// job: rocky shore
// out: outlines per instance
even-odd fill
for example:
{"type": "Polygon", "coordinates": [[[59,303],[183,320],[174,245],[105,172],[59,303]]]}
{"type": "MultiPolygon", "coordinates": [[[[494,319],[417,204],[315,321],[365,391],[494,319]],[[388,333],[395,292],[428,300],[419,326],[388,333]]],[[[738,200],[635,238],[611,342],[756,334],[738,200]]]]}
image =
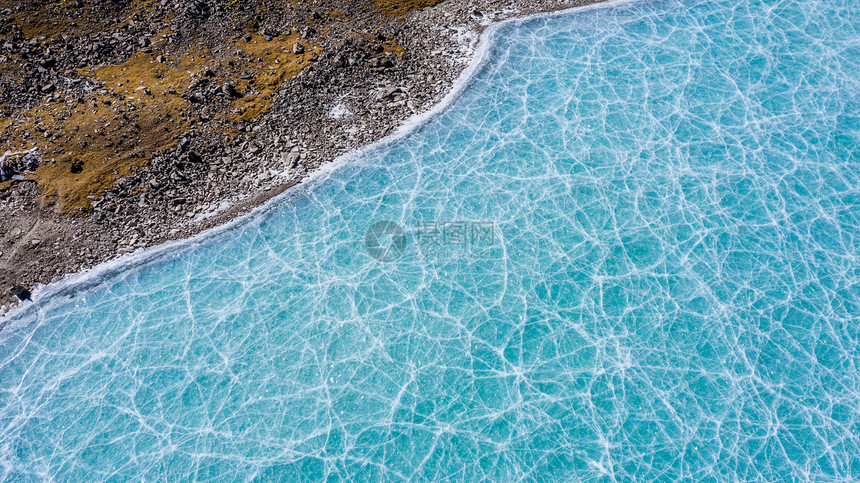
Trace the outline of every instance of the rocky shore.
{"type": "Polygon", "coordinates": [[[295,3],[188,0],[103,2],[79,0],[21,6],[17,1],[0,0],[0,191],[0,314],[17,304],[9,286],[37,287],[133,251],[192,235],[240,216],[294,185],[341,154],[384,137],[412,115],[427,111],[444,96],[470,60],[482,30],[495,21],[586,4],[593,1],[521,0],[449,0],[295,3]]]}

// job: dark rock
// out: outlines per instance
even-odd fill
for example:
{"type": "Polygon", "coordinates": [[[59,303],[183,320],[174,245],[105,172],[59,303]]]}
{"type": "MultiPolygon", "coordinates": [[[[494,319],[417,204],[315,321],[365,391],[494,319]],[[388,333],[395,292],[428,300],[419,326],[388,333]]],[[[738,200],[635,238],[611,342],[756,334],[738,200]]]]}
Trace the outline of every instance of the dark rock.
{"type": "Polygon", "coordinates": [[[222,92],[232,98],[240,98],[244,96],[236,89],[235,85],[227,81],[222,88],[222,92]]]}
{"type": "Polygon", "coordinates": [[[297,42],[293,46],[293,53],[297,55],[303,54],[305,52],[305,48],[302,44],[297,42]]]}
{"type": "Polygon", "coordinates": [[[18,285],[13,285],[9,290],[21,301],[27,301],[31,300],[31,292],[26,288],[22,286],[18,285]]]}
{"type": "Polygon", "coordinates": [[[192,163],[199,163],[203,161],[203,159],[201,155],[197,152],[193,150],[188,153],[187,158],[188,156],[188,161],[192,163]]]}
{"type": "Polygon", "coordinates": [[[22,165],[24,170],[29,171],[33,171],[39,167],[40,161],[32,152],[25,154],[19,163],[19,165],[22,165]]]}
{"type": "Polygon", "coordinates": [[[396,95],[404,93],[401,88],[392,86],[384,87],[380,92],[379,98],[386,100],[392,100],[396,95]]]}
{"type": "Polygon", "coordinates": [[[203,1],[200,0],[186,3],[182,9],[182,15],[198,20],[207,18],[211,15],[212,11],[209,5],[203,1]]]}
{"type": "Polygon", "coordinates": [[[74,174],[81,173],[83,170],[83,163],[80,161],[75,161],[71,163],[70,168],[70,172],[74,174]]]}

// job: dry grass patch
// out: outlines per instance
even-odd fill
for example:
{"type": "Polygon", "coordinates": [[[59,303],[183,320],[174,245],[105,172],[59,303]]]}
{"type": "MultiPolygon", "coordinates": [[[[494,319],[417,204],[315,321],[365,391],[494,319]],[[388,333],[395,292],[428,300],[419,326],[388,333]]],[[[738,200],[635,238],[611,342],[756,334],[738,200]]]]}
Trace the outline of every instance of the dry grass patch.
{"type": "Polygon", "coordinates": [[[41,1],[22,2],[18,0],[0,0],[0,9],[22,7],[14,16],[14,22],[28,38],[44,37],[50,40],[64,34],[74,37],[87,35],[100,32],[112,24],[111,20],[120,17],[127,20],[136,13],[146,14],[152,10],[159,0],[134,0],[122,1],[84,0],[79,3],[75,0],[41,1]],[[107,12],[101,11],[97,14],[90,13],[94,7],[108,8],[107,12]]]}
{"type": "MultiPolygon", "coordinates": [[[[294,34],[268,39],[255,34],[249,43],[243,40],[229,42],[236,50],[217,57],[207,50],[188,50],[178,55],[169,55],[155,48],[135,53],[126,62],[83,69],[78,73],[83,77],[99,81],[104,88],[86,95],[80,103],[63,99],[58,102],[45,102],[0,124],[0,151],[19,151],[37,147],[46,161],[28,177],[38,183],[43,202],[56,205],[61,212],[90,211],[93,200],[98,198],[120,178],[150,163],[153,153],[176,146],[177,138],[188,132],[199,119],[186,94],[190,87],[203,79],[218,86],[226,82],[233,83],[244,96],[230,101],[228,109],[218,116],[228,123],[253,121],[269,110],[281,85],[307,67],[320,50],[294,34]],[[301,54],[293,54],[294,43],[301,43],[306,51],[301,54]],[[83,171],[72,173],[72,163],[83,163],[83,171]]],[[[207,134],[223,136],[235,131],[230,126],[206,125],[207,134]]]]}
{"type": "Polygon", "coordinates": [[[373,5],[377,10],[386,15],[392,17],[401,17],[412,11],[434,6],[445,0],[373,0],[373,5]]]}
{"type": "Polygon", "coordinates": [[[242,40],[233,41],[234,45],[240,50],[245,58],[241,65],[252,72],[252,79],[236,79],[235,83],[238,91],[244,93],[242,97],[231,102],[231,121],[251,121],[270,110],[275,95],[285,81],[295,76],[311,62],[315,57],[321,53],[321,49],[312,45],[297,34],[283,35],[270,39],[256,33],[251,36],[250,41],[242,40]],[[297,43],[303,46],[304,52],[300,54],[293,53],[293,46],[297,43]]]}

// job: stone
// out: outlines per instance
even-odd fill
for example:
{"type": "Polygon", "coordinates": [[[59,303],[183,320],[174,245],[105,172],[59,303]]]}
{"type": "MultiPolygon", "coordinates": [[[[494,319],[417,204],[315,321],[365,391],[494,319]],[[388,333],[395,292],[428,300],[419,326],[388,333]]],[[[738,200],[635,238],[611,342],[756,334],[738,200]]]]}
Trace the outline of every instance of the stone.
{"type": "Polygon", "coordinates": [[[26,288],[22,286],[18,285],[13,285],[9,290],[21,301],[26,301],[31,300],[31,292],[26,288]]]}
{"type": "Polygon", "coordinates": [[[397,94],[401,94],[404,92],[398,87],[392,86],[388,86],[380,89],[379,99],[393,99],[397,94]]]}
{"type": "Polygon", "coordinates": [[[229,82],[225,82],[222,88],[222,92],[232,98],[239,98],[243,97],[243,94],[237,91],[235,85],[229,82]]]}
{"type": "Polygon", "coordinates": [[[197,152],[193,150],[187,154],[188,160],[189,162],[194,163],[199,163],[203,161],[203,157],[197,152]]]}
{"type": "Polygon", "coordinates": [[[297,55],[303,54],[305,51],[305,46],[300,43],[296,42],[293,46],[293,53],[297,55]]]}

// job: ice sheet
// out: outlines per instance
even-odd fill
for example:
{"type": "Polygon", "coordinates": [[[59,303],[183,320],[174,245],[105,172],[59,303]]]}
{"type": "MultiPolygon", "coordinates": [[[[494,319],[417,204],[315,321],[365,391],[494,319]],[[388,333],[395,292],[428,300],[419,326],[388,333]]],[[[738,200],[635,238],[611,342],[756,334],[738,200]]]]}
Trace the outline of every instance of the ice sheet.
{"type": "Polygon", "coordinates": [[[452,105],[401,139],[367,150],[261,213],[212,236],[160,251],[159,255],[65,289],[13,319],[0,336],[0,479],[221,479],[474,480],[840,480],[860,478],[860,350],[860,96],[860,5],[854,0],[750,1],[642,1],[600,7],[510,24],[494,32],[486,61],[452,105]]]}

